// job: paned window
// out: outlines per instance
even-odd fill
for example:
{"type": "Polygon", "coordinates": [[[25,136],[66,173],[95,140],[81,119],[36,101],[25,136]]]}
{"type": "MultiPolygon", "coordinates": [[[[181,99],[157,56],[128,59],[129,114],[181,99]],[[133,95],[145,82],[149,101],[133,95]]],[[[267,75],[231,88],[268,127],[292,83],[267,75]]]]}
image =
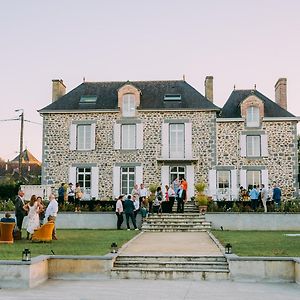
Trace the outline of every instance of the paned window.
{"type": "Polygon", "coordinates": [[[136,125],[134,124],[129,124],[131,125],[125,124],[121,126],[122,130],[121,137],[122,144],[121,148],[126,150],[127,149],[131,150],[132,149],[136,149],[136,125]]]}
{"type": "Polygon", "coordinates": [[[134,186],[135,182],[135,168],[133,167],[121,167],[121,193],[125,195],[130,194],[134,186]]]}
{"type": "Polygon", "coordinates": [[[122,110],[124,118],[125,117],[134,117],[135,115],[135,96],[132,94],[124,94],[123,97],[122,102],[123,100],[122,106],[122,110]]]}
{"type": "Polygon", "coordinates": [[[91,130],[91,124],[83,124],[81,125],[77,125],[77,150],[87,150],[91,149],[91,144],[92,142],[91,137],[92,139],[91,130]]]}
{"type": "Polygon", "coordinates": [[[253,187],[255,185],[257,186],[261,184],[261,171],[252,171],[248,170],[247,173],[247,186],[249,190],[249,187],[253,187]]]}
{"type": "Polygon", "coordinates": [[[185,132],[185,128],[184,124],[170,124],[169,129],[169,144],[170,158],[183,158],[184,156],[185,142],[185,138],[184,134],[185,132]]]}
{"type": "Polygon", "coordinates": [[[255,106],[251,106],[247,108],[247,112],[246,121],[247,127],[259,127],[260,123],[259,108],[255,106]]]}
{"type": "Polygon", "coordinates": [[[248,136],[246,141],[247,145],[247,156],[250,157],[257,157],[261,156],[261,137],[259,136],[250,135],[248,136]]]}

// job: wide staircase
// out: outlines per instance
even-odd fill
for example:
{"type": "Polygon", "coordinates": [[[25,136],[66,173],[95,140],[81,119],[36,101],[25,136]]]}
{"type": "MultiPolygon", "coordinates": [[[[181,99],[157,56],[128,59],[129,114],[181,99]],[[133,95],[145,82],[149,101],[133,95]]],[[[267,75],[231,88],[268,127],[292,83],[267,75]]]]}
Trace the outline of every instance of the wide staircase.
{"type": "Polygon", "coordinates": [[[116,257],[111,273],[112,278],[134,279],[162,279],[215,280],[226,280],[230,277],[228,262],[217,246],[206,231],[211,229],[211,223],[205,220],[205,215],[200,215],[198,209],[193,203],[189,202],[185,206],[185,213],[181,214],[175,212],[167,214],[152,215],[143,223],[142,227],[143,233],[116,257]]]}
{"type": "Polygon", "coordinates": [[[205,220],[205,215],[200,215],[197,207],[191,202],[186,202],[184,209],[185,213],[176,213],[176,205],[174,205],[172,213],[153,214],[147,218],[147,220],[143,222],[142,227],[142,231],[166,232],[183,231],[193,232],[198,231],[205,231],[211,229],[211,222],[205,220]]]}
{"type": "Polygon", "coordinates": [[[170,256],[127,256],[119,255],[115,261],[111,273],[112,278],[133,279],[161,279],[172,280],[176,279],[203,280],[224,280],[229,279],[229,270],[227,261],[224,256],[178,256],[174,255],[170,256]]]}

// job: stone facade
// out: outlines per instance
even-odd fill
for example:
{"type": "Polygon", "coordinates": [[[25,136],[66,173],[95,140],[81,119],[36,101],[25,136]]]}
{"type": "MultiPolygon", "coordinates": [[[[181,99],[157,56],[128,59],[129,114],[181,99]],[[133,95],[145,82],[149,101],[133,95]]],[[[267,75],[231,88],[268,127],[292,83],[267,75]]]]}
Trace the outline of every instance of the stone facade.
{"type": "Polygon", "coordinates": [[[161,169],[162,165],[194,165],[194,180],[196,182],[203,178],[207,181],[208,170],[214,166],[216,162],[216,141],[215,137],[216,133],[216,112],[194,111],[174,111],[170,112],[164,111],[138,111],[136,116],[143,124],[143,149],[133,150],[115,150],[113,146],[113,126],[117,121],[122,120],[121,112],[90,113],[64,113],[44,114],[43,168],[42,173],[43,183],[54,185],[57,189],[61,182],[69,182],[69,166],[76,164],[93,164],[99,166],[99,189],[98,198],[102,198],[112,197],[112,175],[114,164],[131,163],[140,163],[143,167],[143,180],[147,187],[150,183],[161,183],[161,169]],[[193,161],[189,160],[178,162],[169,161],[160,159],[162,142],[161,127],[164,120],[187,120],[192,123],[192,145],[193,161]],[[69,130],[72,122],[81,120],[96,121],[95,150],[85,151],[70,150],[69,145],[70,141],[69,130]]]}

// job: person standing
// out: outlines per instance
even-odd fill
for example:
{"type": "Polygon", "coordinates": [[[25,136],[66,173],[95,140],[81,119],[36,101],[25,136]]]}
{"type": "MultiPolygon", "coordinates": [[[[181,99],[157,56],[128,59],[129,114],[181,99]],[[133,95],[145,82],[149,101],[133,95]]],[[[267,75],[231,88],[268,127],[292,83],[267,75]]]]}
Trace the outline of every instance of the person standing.
{"type": "MultiPolygon", "coordinates": [[[[46,220],[50,221],[50,220],[54,222],[55,223],[58,211],[58,204],[53,193],[49,197],[49,201],[50,201],[48,205],[46,210],[45,215],[46,220]]],[[[57,240],[56,231],[56,227],[54,226],[52,234],[52,238],[53,240],[57,240]]]]}
{"type": "Polygon", "coordinates": [[[27,230],[27,239],[31,238],[32,234],[33,234],[35,229],[36,229],[40,226],[39,215],[39,211],[42,210],[42,206],[37,202],[37,197],[34,195],[32,195],[29,203],[28,203],[24,205],[24,209],[28,212],[28,222],[26,230],[27,230]]]}
{"type": "Polygon", "coordinates": [[[253,211],[256,211],[258,203],[259,190],[258,192],[256,185],[254,185],[249,194],[251,201],[251,206],[253,211]]]}
{"type": "Polygon", "coordinates": [[[163,194],[160,186],[158,187],[157,188],[155,196],[155,200],[153,204],[153,213],[158,213],[156,214],[162,213],[162,208],[163,194]]]}
{"type": "Polygon", "coordinates": [[[170,209],[170,213],[172,213],[174,203],[176,195],[176,194],[173,188],[172,183],[168,190],[169,205],[170,209]]]}
{"type": "Polygon", "coordinates": [[[267,211],[267,204],[268,194],[268,190],[263,183],[261,186],[262,187],[261,192],[261,198],[263,205],[265,214],[267,211]]]}
{"type": "Polygon", "coordinates": [[[45,215],[45,206],[42,200],[42,197],[38,196],[37,199],[37,201],[40,206],[39,214],[39,218],[40,226],[42,226],[44,221],[45,215]]]}
{"type": "Polygon", "coordinates": [[[139,195],[139,201],[141,205],[142,200],[148,196],[148,192],[143,183],[140,184],[139,195]]]}
{"type": "Polygon", "coordinates": [[[276,182],[274,182],[273,185],[274,189],[273,187],[273,193],[272,197],[274,201],[274,203],[277,209],[280,207],[281,201],[281,190],[278,186],[276,182]]]}
{"type": "Polygon", "coordinates": [[[65,183],[62,183],[58,190],[58,204],[62,206],[64,203],[65,190],[64,187],[65,183]]]}
{"type": "Polygon", "coordinates": [[[81,207],[80,202],[82,198],[83,194],[81,190],[80,185],[79,183],[76,183],[75,194],[75,212],[81,212],[81,207]]]}
{"type": "Polygon", "coordinates": [[[116,210],[115,210],[117,218],[117,229],[120,230],[121,230],[121,226],[123,222],[123,197],[125,196],[121,195],[118,198],[117,202],[116,203],[116,210]]]}
{"type": "Polygon", "coordinates": [[[18,230],[20,231],[22,230],[22,226],[23,220],[26,214],[26,212],[24,209],[25,202],[24,201],[24,192],[23,190],[19,190],[18,195],[16,198],[15,203],[15,218],[16,216],[18,230]]]}
{"type": "Polygon", "coordinates": [[[179,191],[178,189],[177,198],[177,213],[184,213],[184,204],[186,197],[186,189],[185,191],[183,187],[181,184],[179,191]]]}
{"type": "Polygon", "coordinates": [[[75,202],[75,192],[73,186],[72,182],[71,184],[70,182],[69,185],[67,189],[68,201],[70,204],[74,204],[75,202]]]}
{"type": "Polygon", "coordinates": [[[129,219],[130,217],[135,230],[139,230],[138,229],[136,225],[136,221],[134,216],[134,212],[135,208],[132,200],[131,199],[131,195],[128,195],[124,202],[124,209],[126,218],[127,228],[128,232],[130,230],[129,219]]]}

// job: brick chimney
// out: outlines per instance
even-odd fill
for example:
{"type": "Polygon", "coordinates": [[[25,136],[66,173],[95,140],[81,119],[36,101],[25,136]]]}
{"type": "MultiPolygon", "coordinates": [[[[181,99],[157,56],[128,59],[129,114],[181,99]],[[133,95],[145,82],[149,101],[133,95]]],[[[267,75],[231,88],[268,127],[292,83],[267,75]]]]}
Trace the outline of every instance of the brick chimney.
{"type": "Polygon", "coordinates": [[[205,97],[212,102],[213,102],[213,76],[206,76],[204,84],[205,88],[205,97]]]}
{"type": "Polygon", "coordinates": [[[66,86],[64,84],[62,79],[55,79],[53,80],[52,81],[52,102],[54,102],[58,99],[64,95],[65,95],[66,91],[66,86]]]}
{"type": "Polygon", "coordinates": [[[287,79],[285,78],[279,78],[275,85],[275,102],[284,109],[287,110],[287,79]]]}

